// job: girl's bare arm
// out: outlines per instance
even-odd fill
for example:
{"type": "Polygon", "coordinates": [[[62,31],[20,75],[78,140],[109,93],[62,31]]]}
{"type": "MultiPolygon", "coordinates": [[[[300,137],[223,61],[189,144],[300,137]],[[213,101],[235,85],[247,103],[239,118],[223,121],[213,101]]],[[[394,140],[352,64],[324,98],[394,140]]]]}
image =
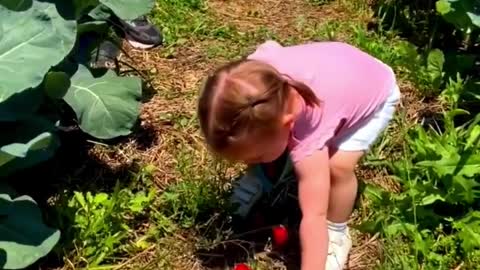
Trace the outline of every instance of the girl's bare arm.
{"type": "Polygon", "coordinates": [[[325,269],[328,247],[327,214],[329,197],[330,181],[328,148],[316,152],[310,156],[299,162],[295,166],[299,181],[299,201],[303,216],[300,227],[300,236],[302,251],[302,270],[321,270],[325,269]]]}

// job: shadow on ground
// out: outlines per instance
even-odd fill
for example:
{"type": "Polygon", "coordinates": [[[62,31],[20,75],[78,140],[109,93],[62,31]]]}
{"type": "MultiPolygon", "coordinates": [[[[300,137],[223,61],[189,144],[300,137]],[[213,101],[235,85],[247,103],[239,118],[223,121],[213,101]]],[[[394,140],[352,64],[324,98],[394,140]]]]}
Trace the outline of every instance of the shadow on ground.
{"type": "Polygon", "coordinates": [[[139,171],[139,163],[135,160],[126,160],[119,158],[115,161],[115,145],[123,144],[128,141],[138,150],[146,150],[156,142],[158,134],[154,128],[150,126],[144,126],[138,125],[134,133],[133,137],[119,139],[109,142],[105,146],[107,150],[102,152],[112,152],[110,158],[104,158],[94,153],[95,142],[89,140],[88,136],[78,130],[74,130],[67,132],[61,134],[61,146],[53,159],[30,169],[9,177],[13,186],[21,194],[27,194],[37,199],[39,203],[46,200],[60,191],[65,190],[89,191],[98,192],[100,187],[107,192],[113,189],[117,181],[127,180],[134,173],[139,171]]]}

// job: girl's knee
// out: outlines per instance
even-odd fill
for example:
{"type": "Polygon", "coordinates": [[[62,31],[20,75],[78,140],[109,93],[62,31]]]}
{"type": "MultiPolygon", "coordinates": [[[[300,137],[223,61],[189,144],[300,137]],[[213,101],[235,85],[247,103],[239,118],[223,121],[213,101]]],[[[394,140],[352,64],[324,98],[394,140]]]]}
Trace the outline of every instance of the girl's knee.
{"type": "Polygon", "coordinates": [[[330,165],[330,176],[332,180],[332,184],[338,183],[341,182],[356,181],[355,172],[355,165],[357,164],[351,164],[340,162],[331,162],[330,165]]]}
{"type": "Polygon", "coordinates": [[[350,152],[342,151],[338,151],[330,158],[329,165],[330,169],[330,173],[332,180],[332,185],[336,182],[356,181],[355,173],[355,169],[360,159],[364,154],[364,151],[350,152]]]}

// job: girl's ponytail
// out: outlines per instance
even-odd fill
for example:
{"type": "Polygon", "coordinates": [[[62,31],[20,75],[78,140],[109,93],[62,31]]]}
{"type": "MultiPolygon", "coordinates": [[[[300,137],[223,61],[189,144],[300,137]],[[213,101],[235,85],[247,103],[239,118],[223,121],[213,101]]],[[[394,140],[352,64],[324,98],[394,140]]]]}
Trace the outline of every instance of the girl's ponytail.
{"type": "Polygon", "coordinates": [[[309,106],[320,106],[321,102],[310,87],[303,83],[292,79],[288,76],[283,75],[288,78],[287,81],[288,85],[289,85],[295,89],[305,101],[305,103],[309,106]]]}

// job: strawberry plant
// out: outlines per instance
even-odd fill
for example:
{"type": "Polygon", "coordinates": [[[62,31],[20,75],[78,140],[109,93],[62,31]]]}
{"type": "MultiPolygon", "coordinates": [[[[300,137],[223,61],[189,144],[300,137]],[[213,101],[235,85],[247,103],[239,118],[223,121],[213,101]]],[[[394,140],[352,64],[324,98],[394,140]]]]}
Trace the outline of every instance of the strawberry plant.
{"type": "MultiPolygon", "coordinates": [[[[83,132],[97,139],[109,139],[130,134],[132,129],[138,118],[141,94],[141,80],[136,77],[120,77],[114,71],[93,70],[88,67],[88,56],[96,46],[85,46],[88,32],[100,33],[94,37],[98,39],[88,44],[96,44],[110,35],[109,18],[114,15],[123,19],[133,19],[148,12],[153,6],[153,0],[143,0],[127,1],[122,0],[52,1],[28,0],[24,1],[8,0],[0,0],[0,82],[0,130],[0,180],[18,171],[32,166],[51,158],[60,144],[58,133],[68,125],[75,123],[83,132]]],[[[0,221],[0,231],[9,230],[8,234],[2,232],[0,242],[0,253],[5,254],[0,261],[0,268],[13,269],[24,268],[46,254],[55,244],[60,236],[58,231],[42,225],[40,212],[31,198],[24,196],[12,196],[0,191],[0,213],[3,217],[0,221]]]]}

